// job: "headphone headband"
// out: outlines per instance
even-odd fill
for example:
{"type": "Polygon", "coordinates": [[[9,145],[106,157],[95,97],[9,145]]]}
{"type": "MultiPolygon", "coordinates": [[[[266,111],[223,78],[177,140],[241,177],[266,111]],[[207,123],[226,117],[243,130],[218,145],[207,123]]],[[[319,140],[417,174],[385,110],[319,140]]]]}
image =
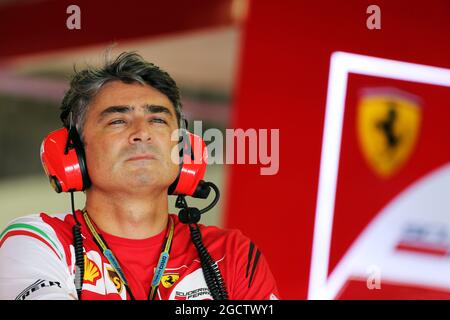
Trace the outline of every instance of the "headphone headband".
{"type": "MultiPolygon", "coordinates": [[[[70,112],[69,128],[64,127],[52,132],[45,137],[41,145],[40,155],[43,168],[56,192],[61,192],[82,191],[87,189],[91,183],[89,177],[85,154],[84,147],[80,137],[72,120],[72,113],[70,112]]],[[[207,156],[206,145],[202,138],[191,133],[182,127],[181,132],[181,139],[179,143],[181,160],[179,173],[174,182],[168,187],[168,195],[187,195],[195,197],[205,197],[205,191],[200,186],[206,170],[207,160],[207,156]]],[[[187,127],[187,120],[183,117],[182,119],[187,127]]]]}

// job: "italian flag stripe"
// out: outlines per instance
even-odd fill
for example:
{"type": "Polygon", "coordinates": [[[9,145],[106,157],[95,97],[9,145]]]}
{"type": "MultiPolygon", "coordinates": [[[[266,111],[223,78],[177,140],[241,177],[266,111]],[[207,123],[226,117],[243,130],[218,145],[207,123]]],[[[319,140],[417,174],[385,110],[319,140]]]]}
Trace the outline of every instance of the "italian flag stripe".
{"type": "Polygon", "coordinates": [[[24,230],[14,230],[9,232],[1,239],[0,243],[0,247],[2,246],[3,242],[7,239],[12,236],[19,235],[29,236],[38,240],[42,242],[50,248],[55,254],[58,258],[62,259],[62,257],[58,255],[58,254],[55,250],[46,240],[32,232],[24,230]]]}
{"type": "Polygon", "coordinates": [[[23,235],[30,236],[41,241],[51,248],[60,259],[64,258],[62,254],[55,243],[45,232],[38,228],[32,225],[20,223],[18,224],[13,224],[9,226],[4,230],[0,236],[0,247],[7,238],[14,235],[23,235]]]}

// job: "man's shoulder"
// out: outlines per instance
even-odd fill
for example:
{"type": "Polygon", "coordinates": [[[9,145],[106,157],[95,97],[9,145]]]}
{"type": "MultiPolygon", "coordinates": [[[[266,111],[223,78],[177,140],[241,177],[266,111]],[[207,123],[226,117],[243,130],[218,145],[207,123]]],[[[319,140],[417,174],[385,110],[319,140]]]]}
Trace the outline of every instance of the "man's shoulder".
{"type": "Polygon", "coordinates": [[[200,224],[202,225],[199,225],[202,232],[205,232],[213,234],[217,236],[228,237],[245,237],[241,230],[233,228],[229,228],[213,225],[206,225],[200,224]]]}
{"type": "Polygon", "coordinates": [[[6,226],[3,231],[3,233],[13,229],[35,229],[40,226],[44,226],[47,225],[42,216],[43,215],[47,215],[44,213],[34,213],[36,214],[32,214],[20,216],[10,221],[6,226]]]}
{"type": "Polygon", "coordinates": [[[19,217],[11,221],[2,231],[0,235],[0,246],[4,254],[14,255],[19,251],[23,256],[31,253],[36,254],[41,254],[52,251],[62,261],[68,253],[66,245],[70,242],[71,233],[70,232],[70,222],[66,218],[67,214],[50,215],[45,213],[32,214],[19,217]]]}
{"type": "Polygon", "coordinates": [[[15,235],[25,235],[27,236],[43,238],[51,241],[56,239],[58,234],[63,231],[70,230],[70,222],[67,218],[68,214],[49,214],[42,212],[41,213],[31,214],[18,217],[10,221],[2,231],[0,235],[0,241],[4,241],[8,237],[15,235]]]}
{"type": "Polygon", "coordinates": [[[43,212],[38,213],[20,216],[12,220],[7,224],[6,228],[22,226],[23,227],[39,225],[46,226],[44,225],[64,224],[68,223],[67,218],[69,214],[68,213],[50,214],[43,212]]]}
{"type": "MultiPolygon", "coordinates": [[[[213,225],[207,225],[200,222],[198,225],[202,235],[202,239],[205,241],[212,240],[218,241],[219,240],[223,242],[235,241],[246,242],[251,241],[238,229],[233,228],[229,228],[213,225]]],[[[175,220],[177,227],[181,229],[180,232],[184,234],[190,234],[189,226],[180,222],[178,216],[175,214],[170,214],[175,220]]]]}
{"type": "Polygon", "coordinates": [[[247,237],[240,229],[234,228],[221,227],[213,225],[201,225],[200,229],[202,233],[202,237],[206,240],[209,239],[216,242],[219,241],[223,244],[228,245],[233,247],[247,244],[251,242],[250,238],[247,237]]]}

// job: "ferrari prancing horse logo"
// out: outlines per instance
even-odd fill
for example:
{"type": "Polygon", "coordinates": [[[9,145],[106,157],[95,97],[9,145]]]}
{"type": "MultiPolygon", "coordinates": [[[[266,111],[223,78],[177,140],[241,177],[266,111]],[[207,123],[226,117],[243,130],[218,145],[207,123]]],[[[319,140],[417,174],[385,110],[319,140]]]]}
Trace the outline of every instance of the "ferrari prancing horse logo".
{"type": "Polygon", "coordinates": [[[161,282],[165,288],[170,288],[179,278],[179,274],[166,274],[162,276],[161,281],[161,282]]]}
{"type": "Polygon", "coordinates": [[[420,106],[417,101],[408,95],[403,95],[396,90],[383,92],[377,89],[371,93],[363,95],[358,104],[357,115],[357,135],[360,146],[365,159],[377,175],[383,178],[388,178],[398,171],[410,156],[416,143],[420,128],[421,116],[422,111],[420,106]]]}

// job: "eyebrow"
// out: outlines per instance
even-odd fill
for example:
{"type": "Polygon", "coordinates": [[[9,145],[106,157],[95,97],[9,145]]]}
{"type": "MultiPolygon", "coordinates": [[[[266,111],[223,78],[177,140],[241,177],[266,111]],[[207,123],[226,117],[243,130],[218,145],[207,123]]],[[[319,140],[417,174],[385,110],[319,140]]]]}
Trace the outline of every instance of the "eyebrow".
{"type": "MultiPolygon", "coordinates": [[[[124,105],[120,105],[116,106],[112,106],[108,107],[101,112],[99,117],[99,121],[100,121],[110,114],[119,113],[129,113],[134,111],[135,107],[134,106],[124,105]]],[[[143,106],[145,110],[146,113],[163,113],[168,114],[171,118],[173,115],[169,108],[166,107],[161,105],[156,105],[152,104],[148,105],[147,104],[143,106]]]]}

